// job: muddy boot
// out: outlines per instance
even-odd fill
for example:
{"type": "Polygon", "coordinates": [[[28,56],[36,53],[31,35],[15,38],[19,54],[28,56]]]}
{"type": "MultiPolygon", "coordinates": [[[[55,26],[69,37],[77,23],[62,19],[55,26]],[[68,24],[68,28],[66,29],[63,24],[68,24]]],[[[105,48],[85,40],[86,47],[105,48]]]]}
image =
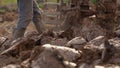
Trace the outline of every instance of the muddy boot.
{"type": "Polygon", "coordinates": [[[41,20],[42,19],[36,18],[34,19],[33,20],[34,24],[36,28],[36,29],[39,33],[40,35],[44,30],[45,32],[45,28],[41,20]]]}
{"type": "Polygon", "coordinates": [[[45,28],[42,22],[41,17],[41,10],[40,10],[36,1],[33,1],[33,22],[36,28],[40,35],[44,30],[45,32],[45,28]]]}
{"type": "Polygon", "coordinates": [[[23,29],[15,29],[13,32],[13,40],[17,39],[24,36],[25,30],[25,28],[21,28],[23,29]]]}
{"type": "Polygon", "coordinates": [[[33,22],[36,28],[36,29],[39,33],[40,35],[44,30],[45,32],[45,27],[41,19],[41,15],[40,10],[37,10],[33,12],[34,16],[33,17],[33,22]]]}

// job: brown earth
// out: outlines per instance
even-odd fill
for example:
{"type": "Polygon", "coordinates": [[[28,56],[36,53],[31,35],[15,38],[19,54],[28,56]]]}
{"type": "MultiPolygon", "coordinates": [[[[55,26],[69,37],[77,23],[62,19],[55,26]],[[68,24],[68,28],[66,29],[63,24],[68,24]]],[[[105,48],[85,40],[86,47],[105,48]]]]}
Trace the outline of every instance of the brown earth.
{"type": "MultiPolygon", "coordinates": [[[[52,31],[38,35],[34,26],[33,23],[30,24],[27,29],[25,37],[16,40],[10,44],[10,40],[8,38],[5,42],[1,37],[9,38],[12,36],[12,32],[15,27],[15,25],[17,21],[17,14],[18,13],[9,11],[10,12],[1,13],[0,16],[0,60],[0,68],[120,68],[120,38],[120,34],[116,34],[116,36],[111,39],[106,39],[106,30],[99,25],[94,21],[94,19],[89,18],[85,18],[80,26],[81,27],[72,27],[72,28],[67,30],[60,34],[54,31],[52,31]],[[75,37],[79,37],[73,41],[73,40],[70,39],[77,38],[75,37]],[[84,42],[83,43],[83,38],[86,41],[84,42]],[[3,21],[1,21],[2,19],[3,17],[3,21]]],[[[49,29],[50,28],[51,29],[55,26],[46,24],[45,26],[49,29]]],[[[120,30],[118,27],[116,30],[120,30]]]]}
{"type": "MultiPolygon", "coordinates": [[[[85,19],[86,23],[85,21],[86,24],[82,25],[82,28],[75,28],[75,27],[70,30],[73,30],[73,33],[67,31],[67,35],[65,31],[65,33],[61,35],[57,35],[53,33],[49,33],[45,34],[37,41],[34,41],[37,40],[39,38],[37,33],[32,31],[34,31],[35,29],[33,25],[34,24],[30,24],[27,31],[30,32],[28,36],[25,37],[27,37],[29,36],[28,40],[27,38],[24,38],[21,40],[16,41],[13,45],[13,50],[11,50],[5,53],[5,55],[1,55],[1,56],[0,60],[3,62],[0,62],[0,67],[6,68],[14,66],[16,68],[31,68],[29,67],[36,68],[34,67],[43,68],[57,68],[55,67],[64,68],[100,68],[98,67],[107,68],[111,67],[113,68],[117,67],[119,68],[119,63],[120,65],[119,58],[120,60],[119,53],[120,49],[118,48],[120,47],[119,44],[120,39],[118,38],[114,38],[108,41],[112,44],[114,45],[110,48],[108,46],[108,51],[106,54],[106,55],[102,52],[105,52],[100,50],[101,46],[102,46],[104,50],[104,47],[101,45],[104,44],[104,38],[99,40],[99,38],[94,40],[93,39],[100,36],[105,36],[105,34],[104,29],[103,29],[98,25],[94,24],[91,20],[87,19],[85,19]],[[68,64],[67,64],[63,61],[65,61],[65,58],[63,58],[63,54],[62,56],[60,52],[59,54],[59,49],[54,51],[41,49],[42,46],[40,45],[49,44],[53,45],[62,46],[66,46],[68,41],[70,41],[70,37],[72,38],[80,36],[84,38],[87,42],[83,44],[78,44],[77,43],[67,48],[69,48],[74,49],[74,45],[76,48],[76,44],[77,46],[77,50],[80,50],[81,57],[77,58],[76,57],[74,61],[67,61],[72,64],[68,64]],[[103,58],[107,58],[106,57],[110,57],[105,61],[103,61],[103,58]],[[74,36],[71,36],[71,34],[74,34],[74,36]],[[111,53],[111,48],[113,48],[112,51],[111,53]],[[103,41],[103,42],[100,43],[100,41],[103,41]],[[33,41],[32,41],[33,39],[35,40],[33,41]],[[33,62],[30,62],[31,60],[33,62]],[[31,28],[32,30],[31,32],[31,28]],[[99,41],[97,41],[98,39],[99,41]],[[29,59],[30,61],[28,61],[29,59]],[[71,63],[75,63],[73,64],[71,63]],[[7,62],[8,61],[10,62],[7,62]],[[6,66],[7,65],[9,66],[6,66]],[[3,67],[4,66],[6,67],[3,67]],[[104,56],[105,55],[105,57],[104,56]]],[[[4,36],[7,31],[5,33],[3,29],[0,31],[5,34],[1,34],[2,38],[4,36]]],[[[3,47],[2,52],[5,50],[3,47]]],[[[15,21],[11,23],[14,23],[15,25],[15,21]]],[[[5,45],[3,44],[1,48],[5,45]]],[[[70,55],[66,56],[64,57],[70,57],[68,56],[70,55]]],[[[60,50],[61,52],[63,51],[61,50],[60,50]]],[[[9,46],[8,43],[7,45],[9,46]]],[[[5,24],[4,22],[3,24],[5,24]]],[[[11,26],[10,24],[9,26],[11,26]]]]}

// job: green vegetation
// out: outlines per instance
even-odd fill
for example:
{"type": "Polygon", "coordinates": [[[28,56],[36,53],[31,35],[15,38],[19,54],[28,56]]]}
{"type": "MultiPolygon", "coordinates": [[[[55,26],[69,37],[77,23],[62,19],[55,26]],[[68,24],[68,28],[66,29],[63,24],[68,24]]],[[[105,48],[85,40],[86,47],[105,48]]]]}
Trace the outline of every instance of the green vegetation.
{"type": "Polygon", "coordinates": [[[40,3],[37,5],[41,8],[44,6],[42,5],[44,4],[40,3]]]}
{"type": "Polygon", "coordinates": [[[97,0],[92,0],[90,1],[94,4],[96,4],[97,0]]]}
{"type": "Polygon", "coordinates": [[[58,0],[47,0],[50,2],[56,2],[58,0]]]}
{"type": "MultiPolygon", "coordinates": [[[[48,2],[57,2],[57,0],[48,0],[48,2]]],[[[43,5],[44,4],[40,3],[38,4],[41,9],[43,6],[43,5]]],[[[64,0],[64,4],[65,3],[69,2],[69,0],[64,0]]]]}
{"type": "Polygon", "coordinates": [[[3,13],[7,10],[4,9],[0,9],[0,13],[3,13]]]}
{"type": "Polygon", "coordinates": [[[2,0],[2,4],[1,2],[2,5],[14,4],[18,1],[16,0],[2,0]]]}
{"type": "MultiPolygon", "coordinates": [[[[57,0],[49,0],[49,2],[57,2],[57,0]]],[[[68,2],[70,0],[64,0],[64,2],[68,2]]]]}
{"type": "MultiPolygon", "coordinates": [[[[4,5],[13,4],[17,3],[17,0],[2,0],[2,3],[0,4],[4,5]]],[[[50,2],[56,2],[58,0],[47,0],[50,2]]],[[[39,7],[42,8],[43,7],[42,3],[39,3],[39,7]]],[[[69,1],[70,0],[64,0],[65,3],[69,1]]]]}

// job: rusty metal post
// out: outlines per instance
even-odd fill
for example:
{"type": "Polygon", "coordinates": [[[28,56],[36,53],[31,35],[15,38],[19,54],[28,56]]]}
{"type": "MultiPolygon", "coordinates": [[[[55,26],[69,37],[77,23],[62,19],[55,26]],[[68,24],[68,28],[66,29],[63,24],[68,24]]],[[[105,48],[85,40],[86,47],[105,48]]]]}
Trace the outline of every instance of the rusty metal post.
{"type": "Polygon", "coordinates": [[[116,24],[117,22],[116,26],[117,28],[120,24],[120,0],[116,0],[118,1],[115,3],[117,3],[117,7],[116,16],[116,24]]]}
{"type": "Polygon", "coordinates": [[[105,29],[106,29],[106,37],[108,38],[112,38],[110,37],[114,36],[113,31],[114,31],[115,23],[115,19],[116,5],[116,0],[98,0],[96,4],[96,9],[97,13],[96,17],[97,15],[97,23],[102,27],[105,29]]]}
{"type": "Polygon", "coordinates": [[[89,0],[83,0],[81,4],[81,9],[85,10],[89,10],[89,0]]]}

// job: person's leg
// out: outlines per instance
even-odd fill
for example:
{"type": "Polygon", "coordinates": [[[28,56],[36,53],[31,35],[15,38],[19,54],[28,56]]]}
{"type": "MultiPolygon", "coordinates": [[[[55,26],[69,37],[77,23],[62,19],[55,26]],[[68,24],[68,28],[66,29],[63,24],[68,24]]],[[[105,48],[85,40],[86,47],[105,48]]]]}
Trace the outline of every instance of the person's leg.
{"type": "Polygon", "coordinates": [[[18,9],[19,17],[16,29],[14,31],[13,38],[16,39],[20,37],[24,36],[24,33],[28,25],[32,19],[33,17],[33,0],[17,0],[18,5],[18,9]]]}
{"type": "Polygon", "coordinates": [[[41,17],[41,12],[38,6],[36,1],[33,1],[33,22],[37,30],[40,34],[44,31],[45,31],[45,28],[42,22],[41,17]]]}

